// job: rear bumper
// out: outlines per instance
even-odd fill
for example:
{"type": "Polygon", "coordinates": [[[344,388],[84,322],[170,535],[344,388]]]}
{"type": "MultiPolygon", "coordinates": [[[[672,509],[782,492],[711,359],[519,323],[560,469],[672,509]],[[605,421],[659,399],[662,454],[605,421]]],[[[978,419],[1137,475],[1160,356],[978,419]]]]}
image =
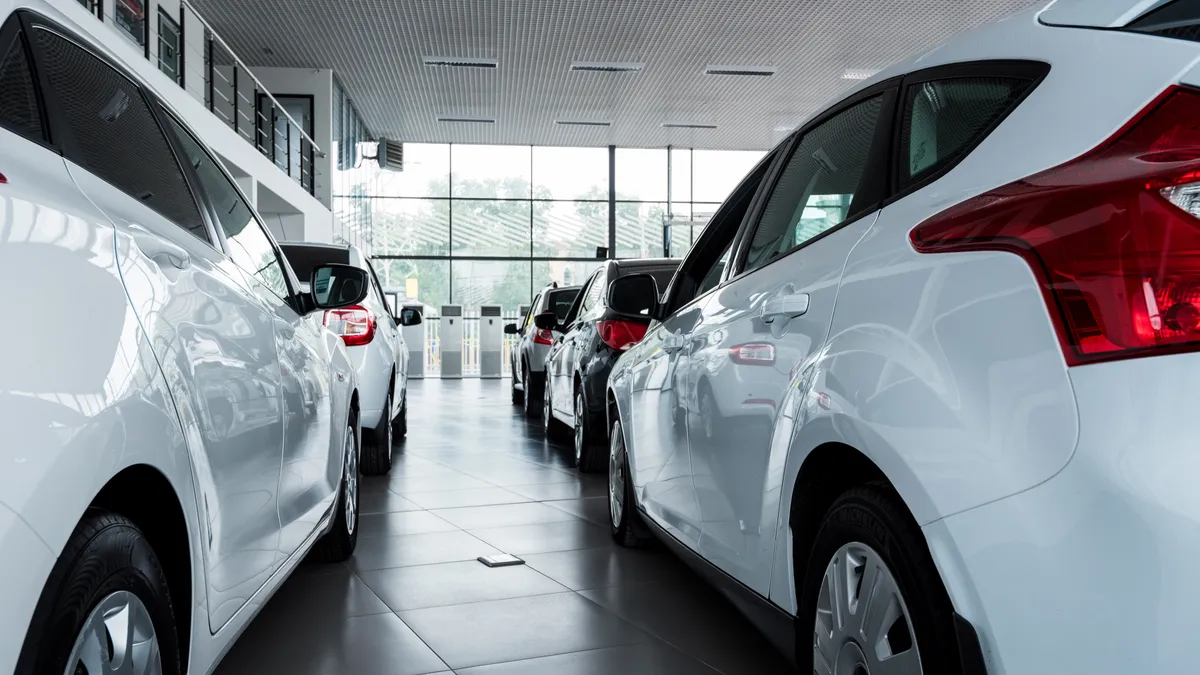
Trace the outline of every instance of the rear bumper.
{"type": "Polygon", "coordinates": [[[925,528],[930,547],[958,612],[977,628],[990,674],[1081,673],[1100,675],[1194,670],[1195,659],[1196,599],[1200,597],[1200,576],[1194,573],[1200,555],[1200,442],[1190,424],[1200,409],[1200,355],[1190,354],[1079,367],[1070,371],[1079,409],[1079,441],[1072,460],[1056,476],[1026,491],[935,522],[925,528]]]}

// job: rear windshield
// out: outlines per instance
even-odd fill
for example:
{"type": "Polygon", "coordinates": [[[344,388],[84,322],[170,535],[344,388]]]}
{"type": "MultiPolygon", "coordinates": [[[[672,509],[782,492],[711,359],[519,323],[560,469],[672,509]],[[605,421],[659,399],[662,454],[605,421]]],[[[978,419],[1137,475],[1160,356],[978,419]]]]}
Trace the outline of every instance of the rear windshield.
{"type": "Polygon", "coordinates": [[[1127,30],[1192,41],[1200,41],[1200,0],[1175,0],[1144,15],[1126,26],[1127,30]]]}
{"type": "Polygon", "coordinates": [[[290,246],[285,244],[280,247],[299,280],[304,284],[308,284],[311,278],[313,268],[320,264],[334,263],[349,264],[349,249],[301,246],[290,246]]]}
{"type": "Polygon", "coordinates": [[[546,311],[553,311],[561,322],[565,319],[580,289],[576,288],[557,290],[549,292],[546,304],[546,311]]]}
{"type": "Polygon", "coordinates": [[[633,274],[648,274],[654,278],[657,284],[660,293],[665,292],[678,267],[678,264],[667,267],[642,267],[624,266],[620,268],[620,275],[623,276],[633,274]]]}

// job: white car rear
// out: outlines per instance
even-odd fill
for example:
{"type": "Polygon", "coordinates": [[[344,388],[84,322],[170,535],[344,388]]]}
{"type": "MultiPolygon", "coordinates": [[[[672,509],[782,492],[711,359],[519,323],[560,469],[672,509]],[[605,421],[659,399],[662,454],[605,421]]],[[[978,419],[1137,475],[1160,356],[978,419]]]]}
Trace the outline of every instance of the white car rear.
{"type": "Polygon", "coordinates": [[[1193,480],[1200,458],[1183,424],[1200,402],[1200,43],[1200,2],[1062,1],[970,33],[885,71],[801,127],[735,190],[689,253],[645,339],[622,358],[610,378],[610,500],[614,536],[635,545],[647,525],[725,589],[808,673],[1130,673],[1191,670],[1195,662],[1193,561],[1200,556],[1200,506],[1193,480]]]}
{"type": "Polygon", "coordinates": [[[512,378],[511,385],[513,405],[522,405],[527,417],[536,417],[541,414],[544,392],[546,359],[554,340],[552,331],[538,328],[534,324],[534,317],[543,312],[554,311],[561,319],[565,318],[581,287],[575,286],[560,288],[555,284],[544,289],[537,295],[519,324],[507,324],[504,333],[517,336],[512,345],[511,358],[512,378]]]}

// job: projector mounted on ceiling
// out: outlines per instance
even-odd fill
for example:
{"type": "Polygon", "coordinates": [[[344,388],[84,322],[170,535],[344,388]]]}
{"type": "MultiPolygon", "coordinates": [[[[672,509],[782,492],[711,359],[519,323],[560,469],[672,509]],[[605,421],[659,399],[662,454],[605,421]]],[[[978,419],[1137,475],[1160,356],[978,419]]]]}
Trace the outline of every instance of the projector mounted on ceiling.
{"type": "Polygon", "coordinates": [[[380,169],[399,172],[403,171],[403,146],[402,142],[390,139],[382,138],[378,140],[378,145],[376,158],[380,169]]]}

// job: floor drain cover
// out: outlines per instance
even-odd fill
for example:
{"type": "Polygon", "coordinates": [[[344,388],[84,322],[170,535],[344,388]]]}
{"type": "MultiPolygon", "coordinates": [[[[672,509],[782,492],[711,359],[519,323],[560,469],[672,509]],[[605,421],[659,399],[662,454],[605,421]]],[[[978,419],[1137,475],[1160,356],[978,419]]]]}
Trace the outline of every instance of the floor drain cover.
{"type": "Polygon", "coordinates": [[[481,556],[477,560],[488,567],[501,567],[526,564],[524,560],[512,555],[506,554],[495,554],[497,555],[481,556]]]}

